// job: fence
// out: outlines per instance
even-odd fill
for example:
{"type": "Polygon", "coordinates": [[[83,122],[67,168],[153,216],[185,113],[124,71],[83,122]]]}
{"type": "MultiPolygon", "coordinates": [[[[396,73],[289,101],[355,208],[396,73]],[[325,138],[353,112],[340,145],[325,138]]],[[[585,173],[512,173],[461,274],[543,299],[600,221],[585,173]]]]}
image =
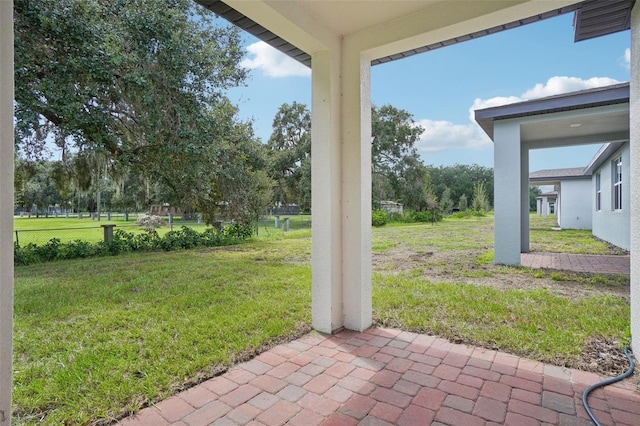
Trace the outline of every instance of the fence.
{"type": "Polygon", "coordinates": [[[279,230],[283,231],[305,229],[311,229],[311,215],[297,215],[295,216],[263,216],[257,224],[256,230],[259,235],[264,232],[269,233],[275,230],[279,230]]]}
{"type": "MultiPolygon", "coordinates": [[[[115,225],[115,230],[123,229],[128,232],[135,233],[144,232],[143,228],[135,225],[136,215],[131,213],[126,221],[123,214],[103,214],[100,222],[95,216],[92,221],[90,214],[83,214],[79,220],[79,214],[70,215],[68,219],[63,215],[56,218],[51,217],[47,219],[43,217],[36,219],[36,217],[17,219],[14,223],[21,225],[15,227],[13,240],[22,247],[31,243],[42,246],[54,238],[64,242],[79,240],[90,242],[98,242],[104,239],[104,225],[109,224],[115,225]]],[[[263,216],[257,224],[256,230],[259,235],[268,234],[275,231],[281,232],[290,230],[311,229],[311,216],[307,215],[298,216],[263,216]]],[[[158,233],[162,235],[176,228],[187,226],[200,231],[206,229],[207,225],[197,220],[184,220],[179,217],[168,217],[164,219],[168,225],[158,228],[158,233]]]]}

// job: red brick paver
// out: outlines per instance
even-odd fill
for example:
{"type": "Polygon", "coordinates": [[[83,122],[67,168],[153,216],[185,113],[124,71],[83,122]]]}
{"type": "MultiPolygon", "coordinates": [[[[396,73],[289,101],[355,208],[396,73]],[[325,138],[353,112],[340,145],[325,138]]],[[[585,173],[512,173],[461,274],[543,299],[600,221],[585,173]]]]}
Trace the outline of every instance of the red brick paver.
{"type": "Polygon", "coordinates": [[[626,255],[590,255],[559,253],[552,253],[532,252],[532,253],[521,253],[521,265],[536,269],[548,269],[590,273],[630,275],[630,257],[626,255]]]}
{"type": "MultiPolygon", "coordinates": [[[[278,346],[227,372],[120,421],[122,426],[165,425],[318,425],[415,425],[419,424],[450,425],[588,425],[589,420],[581,401],[581,393],[588,386],[603,379],[596,374],[548,365],[499,352],[450,343],[446,339],[387,329],[371,329],[361,333],[345,331],[333,336],[311,333],[295,341],[278,346]]],[[[640,390],[623,382],[593,392],[590,397],[591,409],[603,424],[640,425],[640,390]]]]}

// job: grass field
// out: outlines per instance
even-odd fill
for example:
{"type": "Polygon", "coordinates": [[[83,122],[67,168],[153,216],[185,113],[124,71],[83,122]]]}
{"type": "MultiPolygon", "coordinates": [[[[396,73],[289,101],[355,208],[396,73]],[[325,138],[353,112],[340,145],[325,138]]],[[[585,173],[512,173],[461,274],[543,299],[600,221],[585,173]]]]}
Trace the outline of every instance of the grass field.
{"type": "MultiPolygon", "coordinates": [[[[131,412],[214,375],[270,345],[299,335],[310,329],[311,278],[309,229],[286,232],[272,230],[249,243],[232,247],[171,252],[130,254],[114,257],[55,262],[15,268],[14,424],[100,424],[131,412]]],[[[456,259],[474,252],[479,256],[492,250],[492,216],[483,218],[447,220],[437,225],[414,224],[373,229],[374,256],[404,259],[430,255],[429,261],[404,262],[406,268],[388,268],[382,263],[374,263],[374,321],[379,324],[435,334],[563,365],[571,365],[592,336],[623,340],[629,323],[629,303],[624,297],[594,291],[599,280],[574,281],[569,276],[566,286],[581,286],[588,296],[575,299],[560,296],[541,286],[525,289],[498,289],[480,284],[479,270],[463,264],[439,266],[439,255],[456,259]],[[430,278],[427,273],[449,267],[445,280],[430,278]]],[[[546,231],[547,223],[532,223],[531,241],[541,250],[554,247],[609,253],[612,249],[584,232],[546,231]]],[[[539,283],[550,278],[531,274],[521,268],[507,268],[484,265],[480,271],[484,276],[505,277],[539,283]]],[[[618,279],[616,286],[628,286],[628,280],[618,279]]]]}

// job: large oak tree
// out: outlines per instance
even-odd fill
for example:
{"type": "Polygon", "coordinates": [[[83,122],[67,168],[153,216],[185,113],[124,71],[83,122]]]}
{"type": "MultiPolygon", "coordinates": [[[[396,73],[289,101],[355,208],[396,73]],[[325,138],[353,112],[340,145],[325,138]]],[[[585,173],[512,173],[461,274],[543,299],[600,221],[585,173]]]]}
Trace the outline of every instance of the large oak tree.
{"type": "Polygon", "coordinates": [[[239,65],[243,55],[239,30],[227,25],[216,25],[214,15],[187,0],[14,0],[16,98],[15,102],[16,146],[22,157],[30,160],[46,157],[46,147],[52,143],[61,149],[63,162],[69,173],[69,179],[79,183],[80,189],[89,189],[93,169],[99,164],[114,178],[133,172],[154,180],[163,186],[172,202],[197,206],[204,202],[226,203],[238,189],[221,186],[236,178],[241,182],[258,162],[245,157],[255,143],[250,125],[238,121],[235,107],[230,105],[224,94],[228,88],[243,84],[247,71],[239,65]]]}

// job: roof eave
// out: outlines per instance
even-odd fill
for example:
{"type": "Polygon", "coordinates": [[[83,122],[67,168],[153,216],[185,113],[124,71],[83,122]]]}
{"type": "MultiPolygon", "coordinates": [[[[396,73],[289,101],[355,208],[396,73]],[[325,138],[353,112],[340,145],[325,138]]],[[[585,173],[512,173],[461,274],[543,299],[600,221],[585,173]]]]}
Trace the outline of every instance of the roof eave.
{"type": "Polygon", "coordinates": [[[629,82],[614,85],[558,95],[499,106],[482,109],[474,111],[475,120],[493,141],[493,127],[495,121],[521,117],[555,113],[565,111],[591,108],[608,105],[620,104],[629,102],[629,82]]]}

